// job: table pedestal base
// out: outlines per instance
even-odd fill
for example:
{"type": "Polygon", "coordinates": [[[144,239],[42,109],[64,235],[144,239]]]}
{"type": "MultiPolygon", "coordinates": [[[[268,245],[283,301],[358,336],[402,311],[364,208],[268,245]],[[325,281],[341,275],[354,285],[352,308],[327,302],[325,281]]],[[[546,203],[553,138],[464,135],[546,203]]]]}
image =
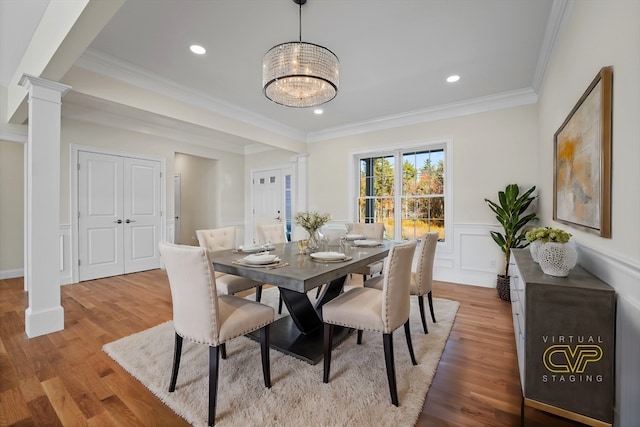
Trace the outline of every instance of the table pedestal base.
{"type": "MultiPolygon", "coordinates": [[[[299,331],[289,315],[275,321],[271,324],[270,337],[270,347],[313,365],[322,360],[324,355],[323,342],[323,328],[321,327],[308,334],[304,334],[299,331]]],[[[336,326],[334,327],[333,344],[334,348],[351,334],[353,333],[353,329],[336,326]]],[[[246,335],[251,338],[259,342],[259,330],[246,335]]]]}

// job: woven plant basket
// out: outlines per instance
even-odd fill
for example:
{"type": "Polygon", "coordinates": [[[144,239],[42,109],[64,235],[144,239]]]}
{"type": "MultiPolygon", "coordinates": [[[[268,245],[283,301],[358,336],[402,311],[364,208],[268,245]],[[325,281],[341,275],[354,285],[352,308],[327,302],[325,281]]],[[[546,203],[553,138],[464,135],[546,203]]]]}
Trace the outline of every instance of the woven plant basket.
{"type": "Polygon", "coordinates": [[[511,301],[510,296],[510,276],[498,275],[497,278],[497,292],[499,296],[502,300],[510,302],[511,301]]]}

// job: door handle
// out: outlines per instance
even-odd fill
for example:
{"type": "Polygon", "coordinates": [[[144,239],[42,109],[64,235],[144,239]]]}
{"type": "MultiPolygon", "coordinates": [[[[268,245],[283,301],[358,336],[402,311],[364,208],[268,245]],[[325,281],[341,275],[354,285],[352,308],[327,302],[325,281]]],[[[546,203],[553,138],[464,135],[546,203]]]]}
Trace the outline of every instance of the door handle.
{"type": "Polygon", "coordinates": [[[121,219],[117,219],[119,220],[114,221],[114,223],[121,224],[123,221],[121,219]]]}
{"type": "Polygon", "coordinates": [[[130,223],[137,222],[134,220],[126,219],[125,221],[127,224],[130,223]]]}

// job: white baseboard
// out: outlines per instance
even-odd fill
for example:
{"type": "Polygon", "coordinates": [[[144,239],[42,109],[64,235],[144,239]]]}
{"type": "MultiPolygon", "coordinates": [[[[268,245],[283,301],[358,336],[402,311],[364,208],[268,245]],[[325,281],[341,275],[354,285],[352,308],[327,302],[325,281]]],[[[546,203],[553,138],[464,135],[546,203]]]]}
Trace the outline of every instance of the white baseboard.
{"type": "Polygon", "coordinates": [[[24,277],[24,271],[21,267],[20,269],[2,270],[0,270],[0,280],[20,277],[24,277]]]}

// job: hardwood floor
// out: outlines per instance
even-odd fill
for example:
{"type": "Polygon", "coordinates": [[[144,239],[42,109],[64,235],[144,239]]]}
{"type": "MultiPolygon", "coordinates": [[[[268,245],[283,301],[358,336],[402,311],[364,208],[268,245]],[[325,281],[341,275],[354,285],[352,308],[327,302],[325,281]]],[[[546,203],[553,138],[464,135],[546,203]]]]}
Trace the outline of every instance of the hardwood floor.
{"type": "MultiPolygon", "coordinates": [[[[104,344],[169,320],[172,312],[170,293],[165,271],[156,270],[62,286],[61,301],[65,311],[65,330],[29,340],[25,335],[24,312],[29,302],[21,279],[0,280],[0,426],[184,426],[189,425],[176,415],[101,350],[104,344]]],[[[520,426],[520,389],[509,304],[499,300],[494,289],[444,283],[435,283],[433,292],[435,297],[454,299],[461,303],[456,320],[418,422],[417,426],[520,426]]],[[[581,426],[579,424],[528,408],[525,413],[527,426],[581,426]]]]}

